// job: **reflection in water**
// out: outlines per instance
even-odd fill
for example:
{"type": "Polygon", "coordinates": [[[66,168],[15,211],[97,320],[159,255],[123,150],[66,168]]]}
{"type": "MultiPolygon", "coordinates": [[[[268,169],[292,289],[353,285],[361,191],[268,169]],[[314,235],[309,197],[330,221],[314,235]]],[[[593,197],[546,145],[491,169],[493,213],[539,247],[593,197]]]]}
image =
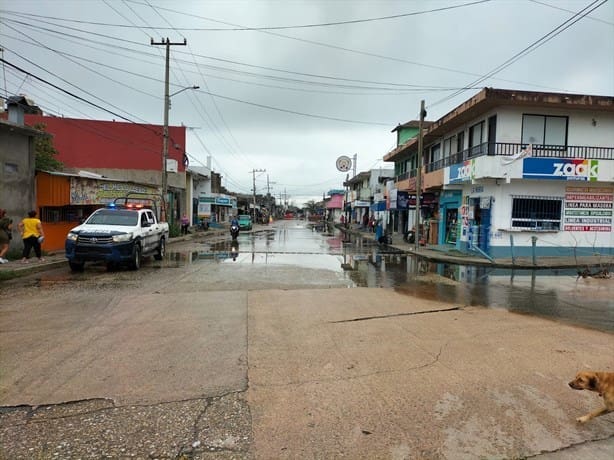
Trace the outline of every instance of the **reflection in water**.
{"type": "Polygon", "coordinates": [[[284,227],[254,234],[241,234],[238,240],[239,247],[232,247],[230,240],[203,246],[203,250],[186,255],[168,254],[169,259],[191,263],[205,259],[219,263],[284,265],[334,271],[349,280],[357,287],[392,288],[399,292],[419,298],[449,302],[454,304],[506,309],[517,313],[530,314],[614,332],[614,305],[611,288],[613,280],[577,278],[577,270],[526,270],[496,269],[485,266],[467,266],[429,261],[398,252],[367,239],[344,240],[340,235],[325,236],[298,226],[284,227]]]}

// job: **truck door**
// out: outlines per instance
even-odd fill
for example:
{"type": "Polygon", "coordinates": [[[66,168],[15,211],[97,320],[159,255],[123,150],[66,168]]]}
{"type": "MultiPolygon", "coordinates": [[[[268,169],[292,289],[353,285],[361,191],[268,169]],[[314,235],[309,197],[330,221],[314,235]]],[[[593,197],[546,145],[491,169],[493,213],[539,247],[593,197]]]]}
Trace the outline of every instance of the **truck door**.
{"type": "Polygon", "coordinates": [[[148,251],[154,251],[157,246],[157,244],[159,233],[159,226],[156,222],[156,220],[152,211],[147,211],[148,218],[150,223],[149,232],[149,246],[148,251]]]}
{"type": "Polygon", "coordinates": [[[141,238],[142,250],[144,254],[148,253],[150,251],[151,243],[151,238],[153,229],[151,225],[150,219],[146,210],[141,215],[140,219],[141,233],[141,238]]]}

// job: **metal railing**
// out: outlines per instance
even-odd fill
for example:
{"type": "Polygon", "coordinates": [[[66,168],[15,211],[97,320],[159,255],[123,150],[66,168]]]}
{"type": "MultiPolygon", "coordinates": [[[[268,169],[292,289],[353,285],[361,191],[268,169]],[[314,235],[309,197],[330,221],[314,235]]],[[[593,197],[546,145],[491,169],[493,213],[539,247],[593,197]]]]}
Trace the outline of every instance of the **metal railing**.
{"type": "MultiPolygon", "coordinates": [[[[490,143],[486,142],[453,154],[445,158],[424,165],[424,171],[428,173],[436,171],[452,165],[461,163],[465,161],[483,156],[513,156],[528,148],[529,144],[513,143],[490,143]]],[[[532,145],[531,157],[570,158],[594,159],[603,160],[614,160],[614,147],[580,146],[542,145],[532,145]]],[[[396,182],[408,179],[416,176],[417,170],[414,168],[395,177],[396,182]]]]}

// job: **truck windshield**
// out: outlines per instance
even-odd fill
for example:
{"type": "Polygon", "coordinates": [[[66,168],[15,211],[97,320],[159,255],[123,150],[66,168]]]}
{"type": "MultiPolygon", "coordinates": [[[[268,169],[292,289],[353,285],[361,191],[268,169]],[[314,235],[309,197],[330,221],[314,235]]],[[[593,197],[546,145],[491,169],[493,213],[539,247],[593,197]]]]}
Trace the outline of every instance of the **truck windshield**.
{"type": "Polygon", "coordinates": [[[114,210],[102,210],[92,215],[86,222],[88,224],[116,225],[121,226],[136,226],[138,222],[138,213],[134,211],[114,210]]]}

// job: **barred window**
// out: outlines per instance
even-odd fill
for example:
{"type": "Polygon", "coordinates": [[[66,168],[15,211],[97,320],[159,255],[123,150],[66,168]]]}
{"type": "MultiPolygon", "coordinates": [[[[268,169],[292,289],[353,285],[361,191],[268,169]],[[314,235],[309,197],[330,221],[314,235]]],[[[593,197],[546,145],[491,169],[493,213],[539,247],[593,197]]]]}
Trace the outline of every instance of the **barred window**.
{"type": "Polygon", "coordinates": [[[512,196],[512,212],[511,225],[512,229],[524,229],[537,231],[544,230],[560,230],[562,207],[563,197],[527,196],[512,196]]]}
{"type": "Polygon", "coordinates": [[[100,207],[99,205],[87,205],[85,206],[74,206],[52,207],[41,207],[40,212],[40,218],[42,222],[52,223],[67,222],[74,222],[78,223],[88,217],[92,212],[100,207]]]}

